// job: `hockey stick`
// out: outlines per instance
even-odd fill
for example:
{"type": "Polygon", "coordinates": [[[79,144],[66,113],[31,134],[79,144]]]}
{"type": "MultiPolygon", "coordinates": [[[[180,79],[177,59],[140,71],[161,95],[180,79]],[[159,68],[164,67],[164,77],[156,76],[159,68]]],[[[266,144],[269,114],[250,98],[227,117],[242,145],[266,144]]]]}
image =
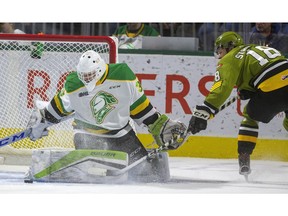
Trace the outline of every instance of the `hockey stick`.
{"type": "Polygon", "coordinates": [[[224,104],[219,108],[219,111],[221,111],[232,104],[233,103],[238,99],[241,97],[238,95],[231,98],[231,99],[224,104]]]}
{"type": "MultiPolygon", "coordinates": [[[[106,175],[107,176],[114,176],[121,175],[132,169],[134,167],[146,160],[154,157],[160,152],[166,149],[166,147],[167,147],[176,140],[182,137],[179,134],[175,139],[171,140],[158,148],[155,149],[149,153],[145,156],[136,161],[135,162],[120,170],[107,170],[106,175]]],[[[219,111],[222,111],[233,103],[238,99],[239,99],[239,97],[238,95],[233,97],[219,108],[219,111]]],[[[186,138],[189,133],[186,132],[183,137],[184,137],[185,140],[186,138]]]]}
{"type": "Polygon", "coordinates": [[[2,147],[18,141],[26,138],[29,136],[32,130],[31,128],[28,128],[22,131],[0,139],[0,147],[2,147]]]}
{"type": "MultiPolygon", "coordinates": [[[[11,135],[0,139],[0,148],[5,146],[8,145],[13,144],[11,143],[17,142],[28,137],[32,131],[32,129],[33,128],[29,127],[24,130],[11,135]]],[[[62,122],[75,116],[72,114],[68,116],[63,118],[61,121],[62,122]]]]}

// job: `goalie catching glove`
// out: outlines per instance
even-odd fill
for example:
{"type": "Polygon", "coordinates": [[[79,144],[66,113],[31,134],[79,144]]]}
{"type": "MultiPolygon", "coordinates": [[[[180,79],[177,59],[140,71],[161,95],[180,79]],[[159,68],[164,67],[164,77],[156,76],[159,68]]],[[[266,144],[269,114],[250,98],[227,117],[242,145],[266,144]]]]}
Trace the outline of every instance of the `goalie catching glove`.
{"type": "Polygon", "coordinates": [[[181,146],[184,142],[186,134],[186,127],[183,123],[169,119],[169,117],[163,114],[158,117],[158,119],[152,124],[148,125],[149,131],[153,136],[157,144],[157,145],[162,146],[168,143],[170,144],[165,148],[172,150],[172,149],[176,149],[181,146]]]}
{"type": "MultiPolygon", "coordinates": [[[[52,125],[55,124],[49,121],[45,118],[45,113],[47,116],[47,112],[49,112],[45,109],[34,109],[32,113],[29,121],[28,126],[29,127],[32,129],[30,134],[29,137],[32,141],[36,141],[36,140],[48,135],[48,131],[47,128],[52,125]]],[[[55,123],[57,123],[56,121],[55,123]]]]}
{"type": "Polygon", "coordinates": [[[214,116],[210,109],[206,106],[201,106],[197,105],[196,108],[194,108],[192,116],[190,120],[189,125],[188,131],[189,131],[193,134],[195,134],[201,131],[201,130],[205,130],[207,127],[207,121],[210,119],[214,117],[214,116]]]}

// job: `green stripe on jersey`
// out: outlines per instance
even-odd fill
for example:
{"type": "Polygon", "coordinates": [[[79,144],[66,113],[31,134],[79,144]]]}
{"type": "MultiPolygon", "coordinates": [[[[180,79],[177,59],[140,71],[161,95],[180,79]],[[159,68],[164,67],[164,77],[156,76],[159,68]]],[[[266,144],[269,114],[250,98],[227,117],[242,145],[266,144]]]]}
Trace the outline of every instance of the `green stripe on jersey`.
{"type": "Polygon", "coordinates": [[[132,81],[136,79],[136,76],[126,63],[119,63],[117,64],[109,64],[109,71],[108,75],[106,79],[113,80],[128,81],[132,81]]]}
{"type": "Polygon", "coordinates": [[[84,86],[83,82],[78,78],[77,72],[73,72],[69,74],[66,79],[65,85],[65,89],[67,93],[70,93],[84,86]]]}
{"type": "Polygon", "coordinates": [[[147,98],[146,95],[143,94],[141,97],[130,106],[130,111],[135,109],[135,108],[139,106],[143,103],[144,103],[147,98]]]}

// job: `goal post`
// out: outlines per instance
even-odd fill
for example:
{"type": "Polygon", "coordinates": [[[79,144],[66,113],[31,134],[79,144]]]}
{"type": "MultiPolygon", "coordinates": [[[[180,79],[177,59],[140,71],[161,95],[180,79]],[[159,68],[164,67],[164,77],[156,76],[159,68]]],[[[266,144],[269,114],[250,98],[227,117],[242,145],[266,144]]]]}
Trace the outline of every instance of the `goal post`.
{"type": "MultiPolygon", "coordinates": [[[[65,35],[53,35],[13,34],[0,34],[0,103],[0,139],[21,131],[26,128],[36,100],[47,101],[51,100],[55,93],[62,88],[66,77],[71,72],[76,70],[76,66],[82,53],[88,50],[93,50],[99,53],[106,63],[116,63],[118,59],[118,43],[117,38],[108,36],[87,36],[65,35]]],[[[72,119],[50,127],[49,136],[43,138],[34,142],[29,139],[24,139],[7,146],[0,148],[0,163],[9,164],[28,163],[33,149],[46,148],[74,148],[73,143],[72,119]],[[19,159],[24,157],[24,161],[19,159]]]]}

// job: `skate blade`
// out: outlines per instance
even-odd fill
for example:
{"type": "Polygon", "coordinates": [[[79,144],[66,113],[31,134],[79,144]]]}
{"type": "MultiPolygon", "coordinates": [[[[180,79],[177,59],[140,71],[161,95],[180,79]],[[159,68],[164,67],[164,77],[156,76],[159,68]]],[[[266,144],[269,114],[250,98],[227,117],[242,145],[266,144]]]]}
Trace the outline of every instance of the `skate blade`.
{"type": "Polygon", "coordinates": [[[248,175],[247,173],[245,176],[244,174],[245,181],[248,182],[249,182],[248,175]]]}

